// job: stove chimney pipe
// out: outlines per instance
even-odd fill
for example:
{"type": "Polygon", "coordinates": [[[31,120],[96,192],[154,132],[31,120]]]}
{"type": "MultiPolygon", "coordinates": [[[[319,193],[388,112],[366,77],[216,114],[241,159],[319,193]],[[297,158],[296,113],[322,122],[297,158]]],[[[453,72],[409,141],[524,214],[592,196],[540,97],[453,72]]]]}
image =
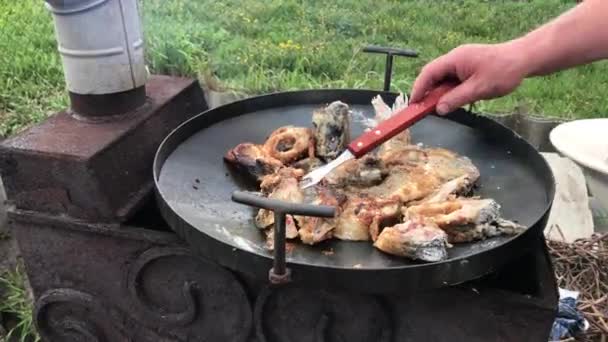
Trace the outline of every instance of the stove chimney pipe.
{"type": "Polygon", "coordinates": [[[71,109],[78,117],[97,118],[120,115],[133,110],[143,105],[146,99],[145,83],[148,77],[144,59],[144,49],[137,0],[45,0],[47,9],[53,14],[58,47],[63,63],[65,78],[70,97],[71,109]]]}

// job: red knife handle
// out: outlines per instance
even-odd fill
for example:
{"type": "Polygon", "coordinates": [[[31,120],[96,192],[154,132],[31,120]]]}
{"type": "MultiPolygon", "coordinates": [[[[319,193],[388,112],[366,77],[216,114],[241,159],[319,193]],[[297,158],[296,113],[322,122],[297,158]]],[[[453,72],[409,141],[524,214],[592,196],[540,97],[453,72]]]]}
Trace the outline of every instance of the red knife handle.
{"type": "Polygon", "coordinates": [[[351,142],[347,147],[355,157],[358,158],[364,155],[414,124],[430,113],[434,111],[439,100],[442,96],[454,88],[453,84],[443,84],[429,92],[423,100],[399,110],[392,116],[388,119],[380,123],[372,130],[363,134],[351,142]]]}

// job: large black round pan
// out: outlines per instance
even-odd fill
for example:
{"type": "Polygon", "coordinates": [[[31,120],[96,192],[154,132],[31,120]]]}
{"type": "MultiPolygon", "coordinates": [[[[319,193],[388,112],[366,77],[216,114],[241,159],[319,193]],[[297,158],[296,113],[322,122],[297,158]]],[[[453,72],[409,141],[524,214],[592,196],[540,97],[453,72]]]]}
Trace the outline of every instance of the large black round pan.
{"type": "MultiPolygon", "coordinates": [[[[413,139],[426,145],[444,147],[471,158],[481,172],[477,194],[487,198],[493,198],[501,204],[503,217],[524,224],[528,229],[518,236],[492,238],[484,241],[456,245],[449,250],[449,259],[436,263],[423,263],[390,256],[379,251],[368,242],[329,241],[315,246],[297,244],[286,257],[293,281],[314,286],[343,288],[366,292],[400,291],[453,285],[485,275],[530,249],[537,247],[554,197],[554,180],[550,169],[544,158],[528,143],[512,131],[488,118],[460,110],[446,117],[428,116],[411,128],[413,139]]],[[[209,110],[185,122],[168,136],[159,148],[154,165],[154,174],[159,205],[170,226],[199,253],[227,267],[260,279],[267,279],[273,255],[264,249],[265,237],[252,223],[256,209],[231,201],[234,190],[256,190],[239,181],[223,161],[223,156],[229,149],[242,142],[262,143],[274,129],[284,125],[311,126],[311,111],[339,99],[368,117],[374,115],[370,100],[379,93],[391,105],[397,94],[365,90],[313,90],[280,93],[251,98],[209,110]]],[[[363,126],[354,122],[353,137],[363,132],[363,126]]]]}

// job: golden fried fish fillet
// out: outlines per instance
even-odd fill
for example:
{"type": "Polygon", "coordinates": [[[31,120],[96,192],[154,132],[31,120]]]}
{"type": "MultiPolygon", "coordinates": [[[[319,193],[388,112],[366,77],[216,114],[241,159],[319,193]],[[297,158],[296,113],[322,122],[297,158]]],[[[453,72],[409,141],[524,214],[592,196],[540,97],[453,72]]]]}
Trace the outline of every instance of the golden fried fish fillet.
{"type": "MultiPolygon", "coordinates": [[[[290,168],[284,168],[275,174],[267,176],[262,180],[262,190],[267,193],[269,198],[295,203],[303,203],[304,197],[299,187],[299,180],[302,174],[302,170],[297,170],[290,168]]],[[[258,228],[263,229],[267,229],[274,225],[274,213],[265,209],[260,209],[255,218],[255,223],[258,228]]],[[[286,215],[286,237],[290,239],[296,238],[298,234],[296,223],[292,215],[286,215]]]]}
{"type": "Polygon", "coordinates": [[[390,148],[386,148],[383,144],[379,149],[378,156],[383,162],[386,168],[399,165],[411,166],[415,166],[421,163],[426,163],[428,160],[428,153],[422,148],[416,145],[412,145],[394,146],[390,148]]]}
{"type": "Polygon", "coordinates": [[[292,181],[288,184],[291,186],[295,182],[297,183],[302,178],[304,174],[303,170],[290,167],[282,167],[272,174],[262,177],[260,184],[260,188],[264,194],[269,194],[273,191],[285,180],[292,181]]]}
{"type": "Polygon", "coordinates": [[[430,262],[436,262],[447,259],[448,235],[432,221],[425,220],[421,218],[409,220],[391,227],[384,228],[374,243],[374,247],[384,252],[392,255],[430,262]]]}
{"type": "Polygon", "coordinates": [[[424,218],[428,220],[432,220],[437,226],[447,232],[450,243],[458,243],[484,239],[490,237],[501,235],[511,235],[522,231],[523,227],[513,222],[505,220],[500,217],[500,206],[494,199],[462,198],[456,198],[445,201],[425,203],[413,206],[403,209],[404,219],[409,219],[424,218]]]}
{"type": "Polygon", "coordinates": [[[379,198],[400,200],[399,201],[405,204],[411,201],[421,199],[434,191],[441,183],[439,179],[435,174],[420,167],[413,168],[404,166],[399,166],[391,169],[390,173],[382,183],[378,185],[366,188],[355,189],[351,188],[349,192],[355,192],[359,191],[362,195],[379,198]]]}
{"type": "MultiPolygon", "coordinates": [[[[261,184],[261,189],[268,197],[294,203],[303,203],[332,206],[340,208],[344,201],[344,196],[338,192],[328,187],[317,186],[302,190],[299,186],[299,182],[303,174],[303,170],[287,167],[279,170],[276,174],[265,176],[261,184]]],[[[286,237],[290,239],[299,237],[301,241],[307,244],[314,244],[332,237],[332,232],[336,225],[336,220],[333,218],[325,218],[309,217],[286,215],[286,237]]],[[[262,229],[271,228],[274,223],[274,213],[265,209],[260,209],[256,218],[256,225],[262,229]]],[[[267,245],[271,245],[274,237],[273,233],[268,231],[267,240],[267,245]]]]}
{"type": "Polygon", "coordinates": [[[476,181],[479,177],[479,171],[478,169],[469,158],[443,148],[425,148],[428,158],[425,168],[432,171],[438,175],[443,182],[447,182],[463,175],[468,175],[471,180],[476,181]]]}
{"type": "Polygon", "coordinates": [[[425,203],[433,203],[445,201],[456,198],[456,197],[461,195],[465,195],[471,191],[477,179],[475,174],[466,174],[456,178],[441,185],[438,189],[428,196],[419,201],[411,202],[410,205],[415,205],[425,203]]]}
{"type": "MultiPolygon", "coordinates": [[[[430,148],[426,149],[403,149],[404,153],[395,152],[390,154],[391,165],[389,174],[381,184],[361,190],[366,194],[374,197],[398,199],[405,204],[423,199],[439,190],[443,184],[466,175],[468,180],[472,182],[476,181],[479,176],[479,172],[469,159],[443,149],[430,148]]],[[[390,161],[385,159],[385,166],[390,161]]]]}
{"type": "Polygon", "coordinates": [[[303,159],[302,159],[291,164],[290,166],[293,168],[302,170],[305,173],[307,173],[318,167],[322,166],[324,163],[319,159],[315,157],[308,157],[303,159]]]}
{"type": "Polygon", "coordinates": [[[401,215],[400,210],[401,206],[399,201],[387,199],[352,197],[347,201],[343,210],[339,216],[337,225],[334,231],[334,237],[342,240],[363,241],[375,239],[380,229],[387,225],[393,225],[397,223],[401,215]]]}
{"type": "Polygon", "coordinates": [[[305,189],[305,202],[311,204],[337,207],[335,218],[330,218],[311,217],[297,216],[296,218],[299,228],[299,236],[302,242],[306,244],[312,245],[325,240],[332,238],[337,221],[336,218],[340,216],[341,207],[345,200],[344,196],[339,192],[332,188],[320,186],[305,189]]]}
{"type": "Polygon", "coordinates": [[[267,154],[263,147],[252,143],[241,143],[226,153],[224,159],[228,164],[232,165],[247,175],[258,181],[264,176],[273,174],[283,166],[282,162],[267,154]]]}
{"type": "Polygon", "coordinates": [[[381,160],[371,154],[358,159],[352,159],[340,165],[330,172],[322,181],[322,183],[330,186],[343,188],[347,186],[367,187],[381,183],[383,179],[387,176],[388,171],[384,166],[381,160]]]}

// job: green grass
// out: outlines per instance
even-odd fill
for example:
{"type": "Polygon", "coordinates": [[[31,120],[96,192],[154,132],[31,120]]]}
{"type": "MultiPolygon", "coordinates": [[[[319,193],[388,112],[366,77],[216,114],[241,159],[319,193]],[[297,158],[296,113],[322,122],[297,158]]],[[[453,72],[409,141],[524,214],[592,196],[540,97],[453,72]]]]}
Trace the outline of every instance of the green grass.
{"type": "MultiPolygon", "coordinates": [[[[0,301],[0,312],[5,316],[10,315],[14,324],[7,333],[6,340],[11,341],[28,342],[39,341],[39,337],[36,332],[33,321],[32,312],[33,306],[25,288],[25,274],[21,268],[16,268],[0,277],[0,293],[2,293],[2,297],[0,301]]],[[[0,337],[1,342],[3,337],[0,337]]]]}
{"type": "MultiPolygon", "coordinates": [[[[393,87],[407,92],[421,65],[463,43],[476,42],[497,42],[520,35],[575,5],[574,0],[492,1],[407,1],[379,0],[375,1],[343,0],[334,1],[304,0],[140,0],[147,47],[147,59],[152,72],[203,77],[214,75],[224,86],[252,93],[259,93],[290,89],[344,87],[381,89],[383,80],[384,57],[361,53],[361,48],[368,44],[413,48],[421,53],[420,59],[396,59],[393,87]]],[[[56,50],[52,19],[40,0],[0,0],[0,135],[9,135],[24,126],[45,118],[48,114],[65,107],[67,103],[60,59],[56,50]]],[[[553,76],[526,81],[517,92],[501,99],[479,103],[477,108],[485,112],[498,113],[520,111],[536,114],[569,118],[602,116],[608,107],[605,88],[608,83],[608,67],[604,62],[570,70],[553,76]]]]}

